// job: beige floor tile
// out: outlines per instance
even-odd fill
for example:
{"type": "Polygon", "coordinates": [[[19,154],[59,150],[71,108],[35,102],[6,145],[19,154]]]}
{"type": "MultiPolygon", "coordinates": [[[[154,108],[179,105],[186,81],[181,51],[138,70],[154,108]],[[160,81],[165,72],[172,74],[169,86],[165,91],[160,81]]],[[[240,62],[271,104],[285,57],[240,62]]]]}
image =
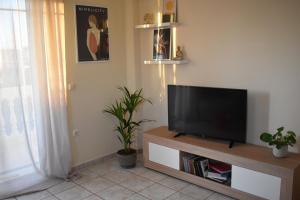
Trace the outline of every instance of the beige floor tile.
{"type": "Polygon", "coordinates": [[[179,192],[177,192],[173,194],[166,199],[167,200],[195,200],[195,199],[189,196],[179,192]]]}
{"type": "Polygon", "coordinates": [[[80,184],[91,181],[96,178],[100,176],[99,175],[93,172],[86,168],[87,169],[82,169],[77,172],[76,176],[72,178],[72,181],[78,184],[80,184]]]}
{"type": "Polygon", "coordinates": [[[118,171],[123,170],[120,166],[118,161],[114,158],[110,159],[88,167],[89,170],[101,176],[105,175],[106,174],[111,172],[112,171],[118,171]]]}
{"type": "Polygon", "coordinates": [[[134,194],[134,192],[120,186],[115,185],[115,186],[109,188],[103,191],[97,193],[97,195],[101,197],[102,199],[107,200],[123,200],[127,199],[134,194]]]}
{"type": "Polygon", "coordinates": [[[147,200],[149,199],[139,194],[134,194],[134,195],[128,198],[127,200],[147,200]]]}
{"type": "Polygon", "coordinates": [[[172,189],[177,191],[183,189],[183,188],[188,186],[190,184],[186,182],[169,176],[168,177],[160,181],[159,183],[172,189]]]}
{"type": "Polygon", "coordinates": [[[146,172],[150,171],[152,171],[146,168],[141,164],[137,164],[137,166],[131,169],[129,169],[127,170],[137,175],[145,174],[146,172]]]}
{"type": "Polygon", "coordinates": [[[82,200],[104,200],[99,197],[95,195],[91,195],[93,196],[90,196],[82,200]]]}
{"type": "Polygon", "coordinates": [[[124,187],[133,191],[138,192],[155,183],[150,180],[133,174],[131,174],[131,176],[119,184],[124,187]]]}
{"type": "Polygon", "coordinates": [[[44,199],[48,197],[53,196],[47,191],[40,191],[42,192],[38,192],[30,194],[17,197],[17,200],[39,200],[44,199]]]}
{"type": "Polygon", "coordinates": [[[86,182],[82,184],[81,185],[81,186],[94,193],[96,193],[106,189],[113,186],[116,183],[113,183],[113,182],[102,177],[98,177],[98,178],[91,180],[93,181],[86,182]]]}
{"type": "Polygon", "coordinates": [[[233,198],[217,193],[215,193],[210,196],[209,197],[207,200],[234,200],[233,198]]]}
{"type": "Polygon", "coordinates": [[[116,183],[118,183],[122,182],[127,179],[131,177],[132,177],[132,173],[129,172],[125,170],[119,170],[117,171],[112,171],[104,175],[103,177],[116,183]]]}
{"type": "Polygon", "coordinates": [[[46,199],[41,199],[44,200],[58,200],[56,197],[52,196],[48,197],[44,198],[46,199]]]}
{"type": "Polygon", "coordinates": [[[49,192],[52,194],[57,194],[64,191],[74,187],[76,186],[76,184],[72,182],[63,182],[48,189],[48,193],[49,192]]]}
{"type": "Polygon", "coordinates": [[[55,195],[58,199],[63,200],[81,200],[91,195],[91,193],[84,189],[80,187],[77,186],[75,187],[60,193],[56,195],[55,195]]]}
{"type": "Polygon", "coordinates": [[[147,178],[155,182],[158,182],[167,177],[167,176],[161,173],[151,170],[148,171],[146,171],[146,172],[139,175],[141,176],[143,176],[141,177],[147,178]]]}
{"type": "Polygon", "coordinates": [[[151,186],[141,191],[140,194],[150,199],[155,200],[161,200],[166,198],[176,192],[176,191],[162,185],[156,183],[151,186]]]}
{"type": "Polygon", "coordinates": [[[207,198],[208,197],[214,193],[210,190],[205,189],[201,187],[199,187],[195,185],[190,185],[186,187],[181,190],[180,191],[180,192],[192,197],[199,200],[203,200],[207,198]]]}

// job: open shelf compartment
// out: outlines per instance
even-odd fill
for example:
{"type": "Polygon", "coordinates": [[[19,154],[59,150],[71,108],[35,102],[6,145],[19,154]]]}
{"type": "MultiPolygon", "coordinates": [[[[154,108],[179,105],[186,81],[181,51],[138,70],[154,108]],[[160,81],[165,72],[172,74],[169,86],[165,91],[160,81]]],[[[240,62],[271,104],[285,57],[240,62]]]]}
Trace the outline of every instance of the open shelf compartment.
{"type": "Polygon", "coordinates": [[[231,187],[231,173],[232,165],[219,161],[208,158],[202,156],[189,153],[182,151],[180,151],[180,171],[202,179],[207,179],[205,180],[211,181],[227,186],[231,187]]]}

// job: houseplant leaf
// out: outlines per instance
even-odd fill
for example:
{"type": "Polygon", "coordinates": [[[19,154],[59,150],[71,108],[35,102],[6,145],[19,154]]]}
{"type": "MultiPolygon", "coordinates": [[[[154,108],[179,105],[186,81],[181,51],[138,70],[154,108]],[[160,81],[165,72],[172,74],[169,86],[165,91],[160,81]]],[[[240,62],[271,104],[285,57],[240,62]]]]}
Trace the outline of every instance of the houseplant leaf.
{"type": "Polygon", "coordinates": [[[270,143],[272,141],[273,137],[270,133],[265,132],[261,134],[260,137],[261,140],[267,143],[270,143]]]}

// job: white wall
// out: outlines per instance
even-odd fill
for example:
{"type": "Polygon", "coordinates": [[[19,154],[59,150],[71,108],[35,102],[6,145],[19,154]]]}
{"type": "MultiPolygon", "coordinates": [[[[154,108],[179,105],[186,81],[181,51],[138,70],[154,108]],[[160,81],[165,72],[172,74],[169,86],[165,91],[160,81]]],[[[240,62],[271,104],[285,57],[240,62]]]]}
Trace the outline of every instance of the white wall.
{"type": "MultiPolygon", "coordinates": [[[[190,62],[186,65],[171,66],[143,65],[142,61],[151,58],[152,42],[152,31],[140,30],[140,46],[135,50],[141,53],[140,64],[140,77],[139,86],[144,88],[145,95],[151,97],[154,102],[153,106],[144,106],[143,117],[155,119],[156,123],[146,125],[143,130],[161,125],[167,125],[167,103],[166,84],[173,84],[235,88],[243,88],[248,89],[248,105],[247,142],[260,144],[259,137],[261,132],[275,129],[281,126],[285,126],[289,129],[294,130],[300,137],[300,94],[299,90],[300,80],[300,1],[263,0],[178,0],[178,12],[180,25],[177,29],[177,44],[184,46],[186,56],[190,62]]],[[[156,1],[139,0],[140,23],[144,13],[152,11],[148,4],[156,1]]],[[[300,147],[292,149],[296,152],[300,147]]]]}
{"type": "MultiPolygon", "coordinates": [[[[70,134],[73,156],[73,164],[76,165],[115,152],[120,146],[113,129],[113,122],[109,117],[102,114],[103,108],[114,100],[118,95],[117,86],[126,84],[133,89],[142,87],[146,97],[152,98],[153,106],[145,105],[140,117],[157,120],[155,123],[147,123],[142,130],[167,124],[167,99],[166,88],[167,84],[176,84],[206,86],[240,88],[245,88],[249,90],[248,123],[248,142],[260,144],[259,135],[262,131],[271,130],[283,125],[295,131],[300,135],[300,95],[298,87],[300,86],[300,11],[300,1],[262,0],[178,0],[178,10],[180,25],[177,29],[177,44],[184,46],[186,55],[190,62],[186,65],[170,66],[144,65],[143,60],[151,58],[152,44],[152,32],[148,30],[134,30],[134,25],[142,22],[144,13],[157,10],[156,0],[65,0],[66,33],[66,58],[68,74],[68,81],[75,83],[75,89],[69,93],[69,108],[70,134]],[[90,64],[76,64],[74,7],[75,2],[79,4],[101,6],[107,7],[109,13],[110,61],[102,63],[90,64]],[[72,137],[72,129],[79,129],[79,136],[72,137]]],[[[141,135],[138,143],[141,148],[141,135]]]]}
{"type": "Polygon", "coordinates": [[[125,4],[123,0],[84,0],[80,1],[70,0],[65,0],[66,38],[66,60],[68,76],[68,81],[75,84],[74,90],[70,92],[69,99],[70,134],[73,157],[73,165],[77,165],[115,152],[119,149],[120,145],[113,128],[113,122],[110,117],[104,115],[102,111],[106,106],[113,102],[118,95],[117,87],[126,84],[126,69],[125,46],[125,30],[124,19],[125,13],[124,8],[125,4]],[[75,2],[80,5],[93,5],[108,8],[109,26],[110,61],[101,63],[88,63],[80,64],[76,63],[75,23],[74,8],[75,2]],[[73,129],[79,129],[79,135],[75,137],[71,135],[73,129]]]}

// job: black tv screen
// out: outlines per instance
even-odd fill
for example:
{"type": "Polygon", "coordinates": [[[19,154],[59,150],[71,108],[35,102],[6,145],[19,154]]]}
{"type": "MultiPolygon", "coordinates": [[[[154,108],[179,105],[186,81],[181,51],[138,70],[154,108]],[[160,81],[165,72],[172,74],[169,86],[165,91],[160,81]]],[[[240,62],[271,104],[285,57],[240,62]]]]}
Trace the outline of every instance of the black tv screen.
{"type": "Polygon", "coordinates": [[[174,85],[168,85],[168,121],[169,129],[178,133],[209,137],[244,143],[246,142],[246,129],[247,107],[247,90],[237,89],[212,88],[206,87],[184,86],[174,85]]]}

